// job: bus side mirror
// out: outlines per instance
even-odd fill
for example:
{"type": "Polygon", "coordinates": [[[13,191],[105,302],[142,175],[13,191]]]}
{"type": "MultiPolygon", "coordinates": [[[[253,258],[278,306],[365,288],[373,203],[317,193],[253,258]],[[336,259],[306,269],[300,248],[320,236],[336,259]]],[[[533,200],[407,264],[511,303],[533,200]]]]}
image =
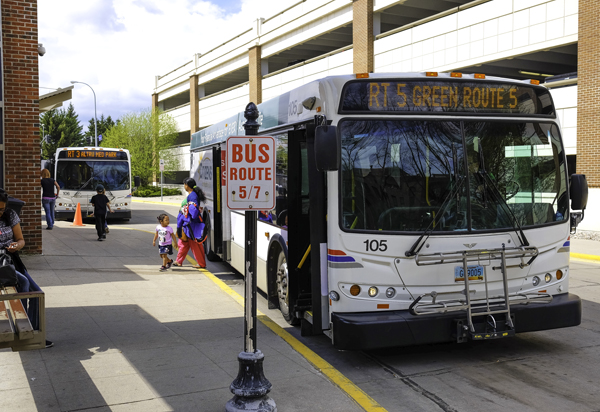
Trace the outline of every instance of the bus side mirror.
{"type": "Polygon", "coordinates": [[[315,130],[315,153],[316,167],[318,171],[334,171],[339,170],[341,161],[341,143],[338,137],[336,126],[327,125],[329,126],[318,126],[315,130]]]}
{"type": "Polygon", "coordinates": [[[141,180],[140,176],[134,176],[134,185],[136,188],[140,186],[141,184],[141,180]]]}
{"type": "Polygon", "coordinates": [[[570,193],[571,205],[571,210],[583,210],[587,207],[588,193],[588,186],[587,181],[585,175],[579,174],[572,174],[571,177],[570,193]]]}
{"type": "Polygon", "coordinates": [[[581,210],[581,212],[570,212],[570,226],[572,234],[576,233],[577,225],[583,220],[588,198],[588,184],[585,175],[573,174],[570,179],[570,188],[571,210],[581,210]]]}

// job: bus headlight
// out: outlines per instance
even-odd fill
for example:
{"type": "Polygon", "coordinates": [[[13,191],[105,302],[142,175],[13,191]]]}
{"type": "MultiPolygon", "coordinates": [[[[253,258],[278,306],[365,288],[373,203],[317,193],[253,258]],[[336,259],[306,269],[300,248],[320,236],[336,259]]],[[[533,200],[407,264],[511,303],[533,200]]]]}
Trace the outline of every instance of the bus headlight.
{"type": "Polygon", "coordinates": [[[392,287],[390,287],[386,289],[386,297],[389,298],[393,298],[396,294],[396,290],[392,287]]]}
{"type": "Polygon", "coordinates": [[[339,294],[335,291],[331,291],[329,294],[329,298],[333,301],[338,301],[340,297],[339,294]]]}
{"type": "Polygon", "coordinates": [[[545,276],[545,282],[548,283],[552,280],[552,275],[550,273],[546,273],[545,276]]]}
{"type": "Polygon", "coordinates": [[[534,276],[532,279],[532,283],[534,287],[537,287],[538,286],[540,282],[540,278],[538,276],[534,276]]]}
{"type": "Polygon", "coordinates": [[[371,297],[375,297],[378,293],[378,288],[374,286],[373,286],[368,289],[368,295],[371,297]]]}

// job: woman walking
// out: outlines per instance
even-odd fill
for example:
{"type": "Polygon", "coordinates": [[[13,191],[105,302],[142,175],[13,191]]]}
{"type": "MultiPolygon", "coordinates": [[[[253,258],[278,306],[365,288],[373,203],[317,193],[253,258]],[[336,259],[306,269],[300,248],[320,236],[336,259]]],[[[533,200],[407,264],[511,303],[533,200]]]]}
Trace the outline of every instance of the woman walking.
{"type": "Polygon", "coordinates": [[[56,181],[52,179],[50,173],[48,169],[43,169],[42,172],[41,185],[43,189],[42,198],[42,204],[45,211],[47,226],[46,230],[52,230],[54,225],[54,217],[55,205],[56,197],[58,197],[60,191],[60,187],[56,181]],[[54,193],[54,189],[56,186],[56,196],[54,193]]]}
{"type": "Polygon", "coordinates": [[[182,229],[182,234],[180,238],[178,255],[174,266],[182,266],[183,260],[187,254],[190,247],[198,264],[197,268],[206,268],[205,254],[202,242],[204,239],[204,224],[202,221],[202,217],[203,206],[206,198],[201,189],[197,187],[194,179],[187,178],[183,180],[184,188],[188,194],[187,199],[187,209],[185,219],[178,219],[178,230],[182,229]],[[187,241],[181,240],[187,237],[187,241]]]}

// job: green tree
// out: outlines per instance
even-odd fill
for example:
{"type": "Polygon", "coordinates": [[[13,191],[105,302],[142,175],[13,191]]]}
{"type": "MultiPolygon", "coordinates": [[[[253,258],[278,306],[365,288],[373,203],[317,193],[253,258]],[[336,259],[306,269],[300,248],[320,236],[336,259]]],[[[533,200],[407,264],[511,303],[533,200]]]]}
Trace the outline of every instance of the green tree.
{"type": "Polygon", "coordinates": [[[174,152],[169,150],[174,143],[178,135],[176,122],[174,118],[157,110],[147,109],[136,113],[129,113],[123,116],[116,125],[106,131],[101,142],[103,147],[115,147],[129,149],[131,156],[132,174],[141,178],[142,186],[152,181],[153,177],[160,174],[160,158],[165,161],[165,176],[174,176],[173,171],[179,169],[179,161],[174,152]]]}
{"type": "Polygon", "coordinates": [[[60,147],[78,147],[84,145],[84,139],[82,133],[82,128],[79,123],[78,116],[75,111],[73,105],[69,104],[68,108],[54,109],[44,113],[40,117],[40,136],[42,148],[42,159],[53,159],[57,148],[60,147]]]}
{"type": "MultiPolygon", "coordinates": [[[[98,136],[104,136],[107,130],[115,126],[120,120],[113,121],[110,115],[105,119],[103,113],[98,120],[97,128],[97,132],[98,136]]],[[[94,126],[95,120],[93,117],[89,122],[87,131],[84,133],[84,137],[87,143],[85,144],[94,145],[95,143],[95,130],[94,126]]],[[[100,144],[100,140],[98,143],[100,144]]]]}

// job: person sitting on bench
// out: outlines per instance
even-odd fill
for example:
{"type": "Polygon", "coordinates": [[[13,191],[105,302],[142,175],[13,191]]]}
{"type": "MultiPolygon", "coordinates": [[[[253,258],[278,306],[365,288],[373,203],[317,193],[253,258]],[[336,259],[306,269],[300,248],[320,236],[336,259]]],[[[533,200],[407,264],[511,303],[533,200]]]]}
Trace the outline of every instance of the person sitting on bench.
{"type": "MultiPolygon", "coordinates": [[[[19,292],[32,292],[41,291],[41,289],[35,282],[28,273],[18,253],[25,245],[25,241],[22,232],[20,224],[20,218],[14,210],[8,208],[8,194],[2,189],[0,189],[0,248],[4,249],[9,252],[16,270],[19,283],[17,290],[19,292]]],[[[37,299],[27,299],[23,304],[33,328],[39,331],[39,303],[37,299]]],[[[46,340],[46,348],[53,347],[53,342],[46,340]]]]}

